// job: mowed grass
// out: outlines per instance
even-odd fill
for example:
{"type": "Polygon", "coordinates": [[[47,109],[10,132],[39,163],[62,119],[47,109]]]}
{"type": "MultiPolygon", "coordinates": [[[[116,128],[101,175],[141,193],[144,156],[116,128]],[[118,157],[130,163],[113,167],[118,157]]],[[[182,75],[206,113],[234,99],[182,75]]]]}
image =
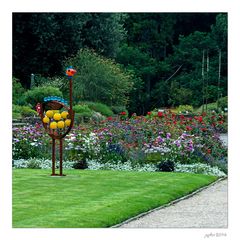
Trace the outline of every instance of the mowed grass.
{"type": "Polygon", "coordinates": [[[49,176],[51,170],[15,169],[13,172],[13,227],[18,228],[24,227],[31,228],[88,228],[107,227],[112,226],[138,214],[157,207],[190,193],[199,188],[209,184],[217,179],[216,177],[197,174],[178,173],[142,172],[112,171],[68,170],[63,171],[68,175],[65,177],[53,177],[49,176]]]}

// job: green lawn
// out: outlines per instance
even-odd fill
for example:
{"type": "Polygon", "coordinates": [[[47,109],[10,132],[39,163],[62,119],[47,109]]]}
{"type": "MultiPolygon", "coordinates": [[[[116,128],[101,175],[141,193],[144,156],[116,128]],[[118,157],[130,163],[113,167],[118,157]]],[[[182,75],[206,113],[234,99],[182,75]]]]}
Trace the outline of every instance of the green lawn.
{"type": "Polygon", "coordinates": [[[138,214],[172,201],[216,180],[216,177],[196,174],[176,173],[162,173],[113,171],[65,170],[67,177],[49,177],[50,170],[15,169],[13,172],[13,227],[72,228],[108,227],[114,225],[138,214]]]}

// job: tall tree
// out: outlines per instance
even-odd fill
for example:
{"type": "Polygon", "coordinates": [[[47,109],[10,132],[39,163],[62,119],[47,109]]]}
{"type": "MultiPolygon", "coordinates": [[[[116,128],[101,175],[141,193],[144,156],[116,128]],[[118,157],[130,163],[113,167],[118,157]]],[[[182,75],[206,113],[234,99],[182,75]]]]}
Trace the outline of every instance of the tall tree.
{"type": "Polygon", "coordinates": [[[124,21],[126,17],[126,15],[122,13],[91,13],[90,15],[91,17],[84,28],[83,32],[85,40],[83,41],[83,45],[93,49],[105,56],[111,58],[115,58],[121,42],[126,38],[126,32],[123,26],[124,21]]]}
{"type": "Polygon", "coordinates": [[[79,49],[85,47],[89,47],[108,57],[114,57],[118,49],[120,42],[124,39],[125,33],[122,22],[124,21],[124,14],[118,13],[33,13],[13,13],[13,75],[19,78],[26,87],[30,85],[30,73],[40,74],[44,76],[53,76],[59,74],[62,69],[62,63],[65,58],[70,56],[76,54],[79,49]]]}
{"type": "Polygon", "coordinates": [[[57,75],[62,68],[61,64],[62,60],[74,53],[82,46],[81,39],[81,31],[83,27],[88,19],[88,14],[76,14],[68,13],[70,14],[58,13],[13,13],[13,74],[21,79],[25,86],[29,86],[30,82],[30,73],[38,73],[47,76],[57,75]]]}

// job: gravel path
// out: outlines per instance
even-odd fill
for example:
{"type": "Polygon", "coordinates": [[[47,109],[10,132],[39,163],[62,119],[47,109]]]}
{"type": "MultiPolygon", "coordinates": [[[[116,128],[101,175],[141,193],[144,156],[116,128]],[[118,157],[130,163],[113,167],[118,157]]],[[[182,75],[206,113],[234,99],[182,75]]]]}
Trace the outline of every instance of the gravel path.
{"type": "Polygon", "coordinates": [[[228,208],[227,203],[227,180],[222,180],[189,198],[178,202],[168,207],[157,210],[150,213],[140,218],[129,222],[120,226],[122,228],[227,228],[227,212],[228,208]]]}

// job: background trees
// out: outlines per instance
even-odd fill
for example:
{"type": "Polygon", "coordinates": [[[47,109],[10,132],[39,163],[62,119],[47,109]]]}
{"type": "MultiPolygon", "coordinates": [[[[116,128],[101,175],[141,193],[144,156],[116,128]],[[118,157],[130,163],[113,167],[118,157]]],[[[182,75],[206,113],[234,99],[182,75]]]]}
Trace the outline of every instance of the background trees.
{"type": "Polygon", "coordinates": [[[126,105],[130,113],[144,114],[154,108],[176,106],[187,103],[196,107],[207,101],[209,102],[216,101],[219,97],[227,95],[227,14],[222,13],[92,13],[13,13],[13,76],[19,79],[25,89],[30,87],[30,76],[33,72],[37,77],[37,85],[52,85],[59,88],[64,92],[64,81],[61,76],[64,70],[65,64],[71,63],[78,68],[79,76],[76,80],[75,91],[75,101],[81,98],[90,101],[98,101],[110,105],[126,105]]]}
{"type": "Polygon", "coordinates": [[[24,86],[29,87],[30,82],[29,77],[31,72],[40,74],[44,76],[54,76],[59,74],[62,70],[62,63],[65,58],[76,54],[79,49],[85,47],[89,47],[94,49],[106,56],[111,57],[115,55],[120,42],[124,35],[125,31],[122,25],[122,14],[98,13],[13,13],[13,74],[20,78],[24,86]]]}
{"type": "Polygon", "coordinates": [[[102,102],[110,106],[123,106],[127,105],[128,95],[132,87],[131,73],[123,68],[113,60],[107,58],[100,55],[93,51],[86,49],[82,49],[73,57],[66,60],[65,65],[67,66],[71,65],[76,67],[80,73],[80,76],[75,78],[73,82],[73,98],[76,103],[82,100],[93,101],[97,102],[98,101],[102,102]]]}

